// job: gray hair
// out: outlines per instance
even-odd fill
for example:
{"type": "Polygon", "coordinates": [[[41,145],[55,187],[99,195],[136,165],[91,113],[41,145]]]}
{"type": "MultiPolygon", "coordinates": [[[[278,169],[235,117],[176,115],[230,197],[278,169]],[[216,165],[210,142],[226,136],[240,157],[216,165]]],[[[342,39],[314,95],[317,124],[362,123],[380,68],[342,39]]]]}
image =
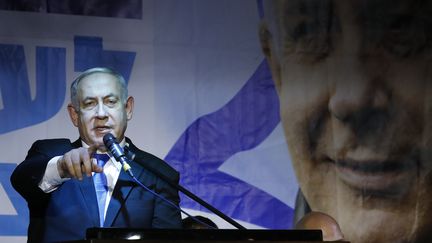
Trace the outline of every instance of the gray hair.
{"type": "Polygon", "coordinates": [[[94,68],[88,69],[79,75],[72,83],[70,87],[71,102],[75,109],[79,110],[78,89],[79,83],[85,78],[93,74],[98,73],[104,73],[109,74],[115,77],[119,83],[121,87],[121,101],[125,104],[128,96],[128,92],[126,82],[122,75],[114,70],[109,68],[103,67],[96,67],[94,68]]]}

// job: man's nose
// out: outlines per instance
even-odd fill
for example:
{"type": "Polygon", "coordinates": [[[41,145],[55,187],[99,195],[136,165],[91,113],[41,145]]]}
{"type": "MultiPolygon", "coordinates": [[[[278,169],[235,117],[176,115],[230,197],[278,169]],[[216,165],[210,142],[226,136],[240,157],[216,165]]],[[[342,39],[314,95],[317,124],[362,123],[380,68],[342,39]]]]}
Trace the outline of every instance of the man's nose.
{"type": "Polygon", "coordinates": [[[106,108],[104,104],[100,103],[101,104],[98,104],[96,112],[96,116],[101,118],[105,118],[107,115],[107,113],[106,108]]]}
{"type": "Polygon", "coordinates": [[[340,80],[335,86],[329,100],[328,106],[331,116],[342,122],[358,128],[376,129],[383,126],[389,106],[391,96],[383,81],[372,77],[360,76],[360,78],[347,80],[340,80]]]}

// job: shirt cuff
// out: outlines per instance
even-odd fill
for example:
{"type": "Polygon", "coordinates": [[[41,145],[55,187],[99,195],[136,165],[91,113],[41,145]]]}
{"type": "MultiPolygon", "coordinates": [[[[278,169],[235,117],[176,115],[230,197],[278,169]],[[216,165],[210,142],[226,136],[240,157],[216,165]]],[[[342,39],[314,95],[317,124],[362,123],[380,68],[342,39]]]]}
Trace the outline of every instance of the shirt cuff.
{"type": "Polygon", "coordinates": [[[56,156],[49,161],[46,168],[44,175],[42,179],[39,183],[39,187],[43,192],[48,193],[49,193],[55,190],[64,182],[70,179],[71,178],[61,178],[58,171],[57,166],[57,164],[58,160],[63,156],[56,156]]]}

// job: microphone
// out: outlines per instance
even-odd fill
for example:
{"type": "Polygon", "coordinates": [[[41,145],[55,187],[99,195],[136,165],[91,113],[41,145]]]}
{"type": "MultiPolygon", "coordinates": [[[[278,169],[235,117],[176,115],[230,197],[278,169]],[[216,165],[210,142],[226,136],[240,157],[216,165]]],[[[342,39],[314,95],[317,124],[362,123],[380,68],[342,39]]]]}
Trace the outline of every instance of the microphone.
{"type": "Polygon", "coordinates": [[[129,164],[128,163],[128,159],[125,154],[123,149],[122,148],[118,143],[116,139],[111,133],[107,133],[103,138],[104,145],[105,145],[107,149],[108,149],[115,159],[121,163],[125,172],[127,172],[130,176],[134,177],[133,173],[129,164]]]}

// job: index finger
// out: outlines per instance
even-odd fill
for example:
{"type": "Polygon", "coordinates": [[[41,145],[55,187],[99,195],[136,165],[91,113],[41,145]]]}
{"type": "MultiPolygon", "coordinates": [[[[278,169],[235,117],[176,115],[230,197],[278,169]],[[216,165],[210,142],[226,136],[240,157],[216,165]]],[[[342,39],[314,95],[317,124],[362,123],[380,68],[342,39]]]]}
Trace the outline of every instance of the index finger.
{"type": "Polygon", "coordinates": [[[94,155],[96,152],[100,147],[96,145],[92,145],[87,148],[88,154],[90,157],[91,158],[90,163],[88,168],[85,169],[88,169],[89,173],[94,172],[95,172],[99,173],[103,171],[102,167],[98,166],[96,159],[94,159],[94,155]]]}
{"type": "Polygon", "coordinates": [[[82,172],[86,174],[87,176],[91,176],[91,174],[93,171],[93,167],[94,161],[93,156],[96,151],[97,148],[94,146],[89,146],[86,151],[84,149],[80,154],[81,164],[81,168],[82,172]]]}

